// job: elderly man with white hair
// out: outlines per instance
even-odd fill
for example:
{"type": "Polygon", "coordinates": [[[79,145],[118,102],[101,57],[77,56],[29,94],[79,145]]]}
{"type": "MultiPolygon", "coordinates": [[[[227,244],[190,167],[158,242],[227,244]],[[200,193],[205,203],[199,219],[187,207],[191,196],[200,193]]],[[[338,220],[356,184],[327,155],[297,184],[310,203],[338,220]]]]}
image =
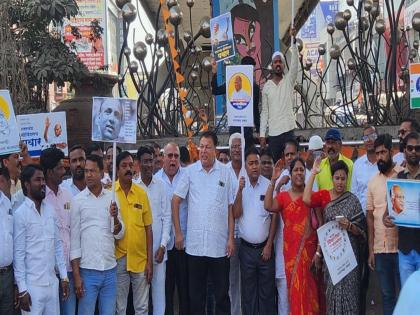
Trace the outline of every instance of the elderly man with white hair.
{"type": "MultiPolygon", "coordinates": [[[[230,258],[230,287],[229,291],[231,302],[231,311],[232,315],[241,314],[240,287],[240,265],[238,252],[240,244],[240,239],[238,233],[238,226],[235,219],[234,239],[235,243],[235,249],[234,253],[230,258]]],[[[239,133],[233,133],[229,139],[229,145],[231,160],[227,165],[230,174],[234,189],[232,190],[236,193],[238,186],[240,176],[245,176],[245,172],[242,169],[242,135],[239,133]]]]}
{"type": "Polygon", "coordinates": [[[277,51],[272,56],[272,66],[271,79],[265,83],[262,93],[262,105],[260,131],[260,143],[263,148],[266,144],[267,130],[268,128],[268,139],[275,163],[280,158],[284,149],[284,144],[289,140],[294,138],[294,130],[296,127],[295,116],[293,110],[293,91],[298,72],[299,56],[294,38],[296,33],[295,29],[291,28],[290,34],[292,38],[291,53],[291,65],[288,73],[285,75],[285,59],[282,53],[277,51]]]}

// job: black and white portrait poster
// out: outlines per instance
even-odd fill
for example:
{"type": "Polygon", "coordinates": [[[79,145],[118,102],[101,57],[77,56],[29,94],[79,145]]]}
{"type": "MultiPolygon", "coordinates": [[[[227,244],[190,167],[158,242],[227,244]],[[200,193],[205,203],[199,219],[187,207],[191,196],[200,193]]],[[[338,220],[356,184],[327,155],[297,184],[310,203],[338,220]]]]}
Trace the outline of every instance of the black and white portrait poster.
{"type": "Polygon", "coordinates": [[[136,143],[137,115],[137,101],[135,100],[121,98],[101,97],[93,97],[92,114],[92,140],[96,141],[124,143],[136,143]]]}

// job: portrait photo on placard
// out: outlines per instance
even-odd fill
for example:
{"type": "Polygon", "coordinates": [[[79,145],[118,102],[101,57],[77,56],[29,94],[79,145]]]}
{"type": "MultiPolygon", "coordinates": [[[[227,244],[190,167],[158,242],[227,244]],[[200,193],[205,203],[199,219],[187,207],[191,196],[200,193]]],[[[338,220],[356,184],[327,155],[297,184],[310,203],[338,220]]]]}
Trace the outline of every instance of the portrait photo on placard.
{"type": "Polygon", "coordinates": [[[111,142],[126,143],[136,143],[137,102],[135,100],[119,98],[101,97],[93,97],[92,116],[92,140],[95,141],[111,142]]]}

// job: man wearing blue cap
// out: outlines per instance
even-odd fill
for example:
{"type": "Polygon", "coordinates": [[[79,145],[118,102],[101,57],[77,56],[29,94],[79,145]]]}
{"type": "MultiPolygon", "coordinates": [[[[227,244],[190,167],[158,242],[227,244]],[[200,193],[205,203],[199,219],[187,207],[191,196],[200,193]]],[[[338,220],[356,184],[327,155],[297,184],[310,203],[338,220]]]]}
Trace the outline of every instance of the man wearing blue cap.
{"type": "Polygon", "coordinates": [[[341,154],[342,142],[341,132],[336,128],[332,128],[327,131],[325,138],[325,150],[327,157],[322,160],[320,166],[321,171],[316,177],[317,184],[319,189],[325,189],[329,190],[333,188],[333,183],[331,171],[331,166],[339,160],[343,160],[346,164],[349,170],[349,173],[347,177],[347,190],[350,191],[353,166],[353,161],[341,154]]]}

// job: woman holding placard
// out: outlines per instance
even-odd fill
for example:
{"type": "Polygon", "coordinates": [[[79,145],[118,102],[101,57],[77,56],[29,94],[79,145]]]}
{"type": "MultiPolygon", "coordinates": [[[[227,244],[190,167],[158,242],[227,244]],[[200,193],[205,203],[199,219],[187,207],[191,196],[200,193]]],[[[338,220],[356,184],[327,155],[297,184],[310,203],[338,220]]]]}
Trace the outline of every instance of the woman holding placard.
{"type": "Polygon", "coordinates": [[[276,181],[282,172],[281,159],[277,162],[269,185],[264,200],[264,206],[266,210],[273,212],[280,212],[284,223],[284,229],[283,233],[284,243],[284,248],[283,252],[285,263],[285,270],[287,282],[288,297],[291,315],[300,314],[309,314],[311,315],[320,314],[320,308],[316,275],[314,271],[313,261],[315,256],[317,245],[317,237],[311,221],[311,210],[303,203],[302,198],[305,185],[305,164],[302,159],[298,158],[290,162],[291,184],[291,188],[287,191],[281,192],[273,199],[273,192],[276,181]]]}
{"type": "MultiPolygon", "coordinates": [[[[320,158],[316,158],[312,171],[304,191],[303,200],[306,205],[312,207],[319,207],[323,208],[323,218],[324,224],[337,219],[340,228],[347,231],[352,248],[357,261],[357,266],[346,275],[339,282],[334,285],[326,264],[324,260],[323,266],[324,276],[326,287],[326,296],[327,314],[359,314],[360,310],[361,296],[360,297],[361,288],[362,270],[359,266],[363,266],[365,247],[367,245],[366,224],[366,219],[364,215],[359,201],[356,196],[346,190],[346,185],[348,173],[348,167],[343,161],[339,161],[331,166],[331,170],[333,181],[333,188],[330,190],[321,190],[317,192],[312,192],[312,189],[315,177],[320,171],[320,158]]],[[[321,260],[322,256],[319,244],[316,254],[317,260],[321,260]]]]}

